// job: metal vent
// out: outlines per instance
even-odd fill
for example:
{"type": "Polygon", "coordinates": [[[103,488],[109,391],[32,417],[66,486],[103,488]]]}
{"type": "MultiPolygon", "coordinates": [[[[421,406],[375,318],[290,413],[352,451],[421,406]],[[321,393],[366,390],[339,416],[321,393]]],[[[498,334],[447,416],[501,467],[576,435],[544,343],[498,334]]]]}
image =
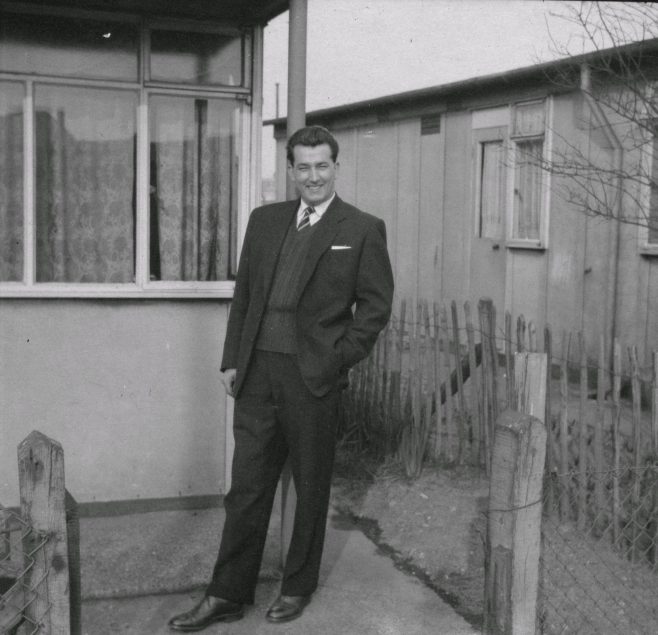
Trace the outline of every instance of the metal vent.
{"type": "Polygon", "coordinates": [[[439,134],[441,130],[440,129],[440,121],[441,117],[440,114],[434,114],[430,115],[426,115],[421,117],[421,135],[439,134]]]}

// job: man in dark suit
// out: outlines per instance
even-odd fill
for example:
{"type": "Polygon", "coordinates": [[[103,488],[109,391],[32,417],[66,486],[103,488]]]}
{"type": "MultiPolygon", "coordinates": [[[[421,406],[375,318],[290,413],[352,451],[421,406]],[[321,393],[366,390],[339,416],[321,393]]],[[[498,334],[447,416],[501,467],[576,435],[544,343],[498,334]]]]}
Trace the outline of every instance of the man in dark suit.
{"type": "Polygon", "coordinates": [[[198,631],[213,623],[241,619],[244,604],[252,604],[276,487],[285,461],[288,457],[298,498],[292,534],[284,569],[280,595],[265,615],[269,622],[284,622],[300,616],[317,586],[327,516],[340,393],[347,384],[348,369],[368,354],[390,315],[394,282],[387,250],[384,222],[342,201],[335,193],[338,145],[333,136],[323,127],[313,126],[295,131],[287,145],[288,171],[302,198],[257,208],[250,216],[240,260],[223,353],[222,378],[228,393],[236,398],[234,426],[235,445],[231,488],[225,499],[226,519],[214,572],[204,598],[193,609],[170,620],[170,628],[180,631],[198,631]]]}

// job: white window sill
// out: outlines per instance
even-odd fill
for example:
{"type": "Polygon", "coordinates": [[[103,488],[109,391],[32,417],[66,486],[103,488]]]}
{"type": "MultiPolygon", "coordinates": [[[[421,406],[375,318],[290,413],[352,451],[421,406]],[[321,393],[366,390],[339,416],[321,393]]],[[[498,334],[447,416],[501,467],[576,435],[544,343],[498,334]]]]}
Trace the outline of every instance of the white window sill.
{"type": "Polygon", "coordinates": [[[658,244],[645,244],[640,245],[639,251],[642,256],[651,257],[658,257],[658,244]]]}
{"type": "Polygon", "coordinates": [[[31,285],[27,285],[20,283],[4,283],[0,285],[0,298],[73,298],[160,299],[232,299],[235,283],[231,281],[202,284],[178,283],[152,283],[144,287],[128,284],[80,284],[46,283],[31,285]]]}
{"type": "Polygon", "coordinates": [[[526,240],[510,239],[506,241],[505,246],[508,249],[522,249],[539,251],[543,251],[547,249],[545,244],[538,240],[526,240]]]}

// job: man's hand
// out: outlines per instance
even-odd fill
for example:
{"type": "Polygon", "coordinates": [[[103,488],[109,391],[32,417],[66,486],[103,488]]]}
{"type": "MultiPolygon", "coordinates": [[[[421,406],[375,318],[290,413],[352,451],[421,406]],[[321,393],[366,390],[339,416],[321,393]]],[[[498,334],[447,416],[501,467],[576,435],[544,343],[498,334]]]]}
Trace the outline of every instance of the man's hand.
{"type": "Polygon", "coordinates": [[[222,383],[223,383],[225,388],[228,395],[234,397],[234,388],[237,371],[238,370],[234,368],[230,368],[220,373],[222,383]]]}

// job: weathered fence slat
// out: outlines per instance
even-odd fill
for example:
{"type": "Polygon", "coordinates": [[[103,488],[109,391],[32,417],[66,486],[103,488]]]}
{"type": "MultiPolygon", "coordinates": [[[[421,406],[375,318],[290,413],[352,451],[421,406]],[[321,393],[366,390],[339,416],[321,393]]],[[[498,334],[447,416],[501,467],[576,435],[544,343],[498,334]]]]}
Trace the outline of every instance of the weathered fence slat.
{"type": "Polygon", "coordinates": [[[620,500],[619,479],[620,457],[620,446],[621,440],[619,432],[621,416],[621,345],[616,337],[613,346],[613,401],[615,408],[615,413],[613,419],[613,472],[612,476],[613,496],[613,542],[615,546],[619,548],[620,500]]]}
{"type": "Polygon", "coordinates": [[[510,312],[506,310],[505,315],[505,335],[504,339],[505,343],[505,354],[506,380],[506,392],[507,408],[513,408],[513,383],[512,379],[514,375],[513,365],[512,334],[512,316],[510,312]]]}
{"type": "MultiPolygon", "coordinates": [[[[651,413],[652,417],[652,452],[654,459],[654,463],[658,465],[658,351],[654,350],[652,354],[652,409],[651,413]]],[[[654,569],[658,564],[658,486],[655,486],[653,492],[653,526],[654,530],[652,538],[654,548],[652,552],[653,557],[652,562],[654,569]]],[[[658,484],[658,466],[654,464],[654,477],[658,484]]]]}
{"type": "Polygon", "coordinates": [[[579,461],[578,468],[578,526],[580,530],[584,529],[586,519],[586,515],[588,470],[587,459],[587,438],[588,434],[587,425],[586,408],[588,387],[587,364],[587,358],[585,346],[585,341],[583,333],[579,332],[578,336],[580,357],[580,378],[579,387],[580,391],[579,408],[579,450],[578,457],[579,461]]]}
{"type": "Polygon", "coordinates": [[[654,350],[652,354],[652,408],[651,412],[652,416],[652,452],[654,457],[658,457],[658,350],[654,350]]]}
{"type": "Polygon", "coordinates": [[[439,458],[443,452],[442,435],[442,414],[441,391],[441,381],[443,372],[442,361],[442,340],[440,327],[439,310],[438,305],[434,302],[433,307],[435,345],[434,366],[436,414],[435,443],[434,442],[433,454],[435,458],[439,458]]]}
{"type": "Polygon", "coordinates": [[[546,470],[547,479],[546,480],[548,489],[546,494],[548,509],[552,510],[555,509],[555,485],[553,477],[556,469],[555,460],[556,453],[554,445],[554,440],[552,416],[551,411],[551,380],[552,358],[552,335],[549,324],[546,324],[544,330],[544,350],[547,362],[546,372],[545,403],[544,423],[547,429],[546,470]]]}
{"type": "Polygon", "coordinates": [[[71,494],[66,489],[65,494],[65,505],[67,536],[67,542],[69,566],[69,587],[71,635],[80,635],[81,631],[81,605],[82,601],[81,590],[81,567],[80,544],[80,528],[78,506],[77,502],[71,494]]]}
{"type": "Polygon", "coordinates": [[[497,414],[496,380],[497,362],[495,354],[495,341],[492,342],[492,337],[495,337],[495,310],[492,300],[488,298],[483,298],[478,303],[478,309],[480,325],[482,346],[482,361],[484,417],[485,466],[487,474],[490,474],[493,430],[497,414]]]}
{"type": "Polygon", "coordinates": [[[489,339],[491,360],[492,402],[492,433],[491,437],[493,440],[493,426],[498,418],[500,412],[498,400],[498,369],[499,365],[496,335],[497,313],[495,305],[491,301],[490,308],[489,333],[488,332],[489,339]]]}
{"type": "Polygon", "coordinates": [[[599,344],[597,374],[597,415],[595,423],[593,440],[594,448],[594,470],[595,474],[594,485],[594,496],[597,513],[595,516],[598,520],[599,525],[603,524],[604,518],[603,513],[605,509],[605,505],[604,482],[602,477],[604,470],[604,459],[603,428],[605,420],[605,413],[606,409],[605,400],[605,340],[602,334],[599,340],[599,344]]]}
{"type": "Polygon", "coordinates": [[[481,396],[482,389],[481,384],[481,369],[477,367],[475,339],[470,303],[468,301],[464,303],[464,307],[470,371],[470,381],[472,400],[475,405],[475,413],[477,417],[472,426],[473,436],[473,462],[479,465],[482,461],[481,448],[483,411],[482,407],[481,396]]]}
{"type": "Polygon", "coordinates": [[[631,558],[634,563],[638,561],[638,535],[640,531],[639,522],[640,491],[642,475],[640,469],[642,464],[641,443],[641,394],[638,357],[636,345],[628,349],[630,361],[632,398],[632,419],[633,467],[633,482],[631,492],[632,513],[631,518],[631,539],[632,543],[631,558]]]}
{"type": "MultiPolygon", "coordinates": [[[[426,446],[433,429],[433,415],[432,411],[434,402],[440,398],[433,392],[436,384],[434,358],[434,348],[436,344],[432,332],[428,301],[424,301],[423,306],[423,316],[425,331],[426,343],[425,366],[425,388],[426,392],[425,399],[425,422],[426,446]]],[[[435,411],[438,417],[438,406],[435,411]]]]}
{"type": "Polygon", "coordinates": [[[465,459],[468,420],[466,414],[467,410],[464,392],[464,383],[463,379],[459,327],[459,321],[456,302],[453,300],[451,304],[452,329],[453,339],[453,350],[456,373],[459,408],[457,419],[459,428],[458,433],[458,461],[461,465],[465,459]]]}
{"type": "Polygon", "coordinates": [[[440,309],[440,321],[442,337],[441,347],[443,351],[444,373],[445,398],[446,440],[446,458],[451,462],[454,458],[454,446],[455,432],[453,416],[453,400],[451,386],[450,347],[450,336],[448,327],[447,312],[444,304],[440,309]]]}
{"type": "Polygon", "coordinates": [[[568,440],[568,368],[569,342],[566,332],[563,332],[560,366],[560,472],[561,476],[560,497],[560,518],[563,523],[570,517],[570,509],[569,492],[570,488],[569,465],[568,440]]]}
{"type": "Polygon", "coordinates": [[[517,327],[516,331],[517,339],[517,352],[522,352],[528,349],[527,348],[525,342],[526,324],[524,316],[522,314],[517,317],[517,327]]]}
{"type": "Polygon", "coordinates": [[[528,324],[528,350],[531,352],[537,352],[537,341],[536,326],[532,320],[528,324]]]}
{"type": "Polygon", "coordinates": [[[485,587],[484,634],[524,635],[535,632],[539,572],[540,530],[542,507],[542,486],[546,440],[545,426],[533,416],[506,409],[498,419],[495,430],[490,487],[485,587]]]}
{"type": "Polygon", "coordinates": [[[18,447],[19,482],[22,516],[33,530],[24,537],[24,549],[28,554],[32,554],[33,562],[26,579],[26,607],[24,613],[30,624],[42,626],[37,632],[44,635],[71,635],[69,569],[65,501],[64,457],[61,444],[34,430],[18,447]]]}

